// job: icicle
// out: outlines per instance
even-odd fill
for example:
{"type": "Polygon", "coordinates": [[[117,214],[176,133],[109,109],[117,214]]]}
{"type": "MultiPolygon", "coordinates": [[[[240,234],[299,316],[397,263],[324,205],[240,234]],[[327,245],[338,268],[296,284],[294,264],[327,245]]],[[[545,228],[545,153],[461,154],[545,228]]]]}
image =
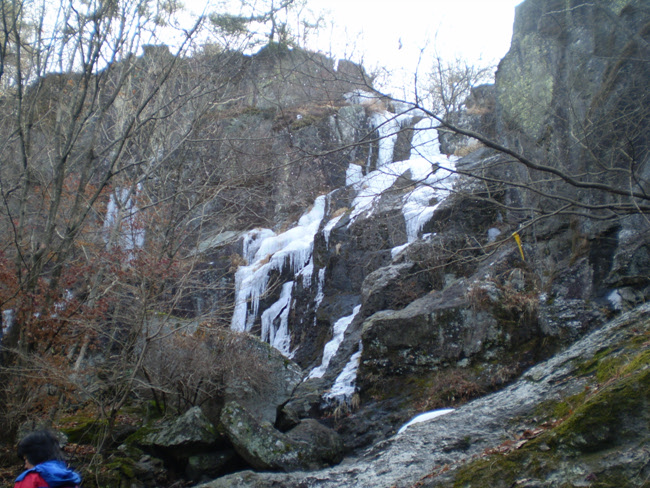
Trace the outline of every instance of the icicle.
{"type": "Polygon", "coordinates": [[[250,330],[258,313],[259,307],[259,300],[266,290],[269,278],[268,274],[273,266],[269,263],[257,269],[253,266],[241,266],[238,270],[235,276],[236,293],[235,308],[231,323],[231,328],[237,331],[246,331],[250,330]],[[248,313],[249,307],[251,310],[251,320],[249,320],[248,313]]]}
{"type": "Polygon", "coordinates": [[[326,243],[327,247],[329,247],[329,239],[331,232],[338,222],[340,221],[344,214],[342,214],[336,217],[335,217],[328,221],[324,228],[323,227],[322,233],[326,243]]]}
{"type": "Polygon", "coordinates": [[[321,378],[325,373],[333,356],[335,355],[344,337],[345,332],[362,306],[358,305],[354,309],[352,314],[341,318],[334,324],[333,331],[333,337],[324,347],[323,357],[321,365],[313,369],[308,378],[321,378]]]}
{"type": "Polygon", "coordinates": [[[262,340],[266,341],[286,356],[290,357],[290,337],[288,329],[288,322],[294,281],[283,284],[281,295],[278,301],[265,310],[261,318],[262,327],[261,336],[262,340]],[[280,324],[276,327],[276,319],[279,319],[280,324]]]}
{"type": "Polygon", "coordinates": [[[239,267],[235,276],[235,309],[232,317],[231,328],[242,331],[251,329],[259,313],[259,301],[266,291],[269,280],[269,273],[274,270],[282,270],[287,263],[294,274],[300,273],[311,261],[314,237],[319,227],[324,214],[325,204],[325,196],[320,196],[315,201],[310,211],[302,216],[296,226],[281,234],[277,235],[267,229],[256,230],[249,233],[244,237],[244,254],[250,265],[239,267]]]}
{"type": "Polygon", "coordinates": [[[394,147],[397,139],[400,128],[400,120],[394,114],[387,112],[381,112],[373,115],[371,119],[372,124],[377,130],[379,141],[378,140],[379,147],[376,167],[379,169],[385,165],[393,162],[394,147]]]}
{"type": "Polygon", "coordinates": [[[329,403],[335,402],[340,403],[347,402],[351,399],[355,392],[356,386],[356,378],[362,352],[362,343],[359,341],[359,350],[351,356],[349,361],[341,372],[337,377],[333,385],[327,393],[322,398],[329,403]]]}
{"type": "Polygon", "coordinates": [[[313,254],[308,263],[299,273],[302,278],[302,285],[305,290],[311,287],[312,276],[314,269],[313,254]]]}
{"type": "Polygon", "coordinates": [[[314,311],[314,327],[317,323],[317,315],[316,313],[321,303],[324,298],[324,290],[325,272],[326,268],[321,268],[318,273],[318,286],[317,293],[315,298],[314,311]]]}
{"type": "Polygon", "coordinates": [[[145,230],[138,224],[136,216],[139,210],[135,202],[133,197],[141,191],[141,185],[137,184],[133,192],[129,188],[118,189],[110,195],[104,222],[105,241],[111,245],[111,234],[116,231],[118,238],[117,243],[123,250],[130,251],[144,246],[145,238],[145,230]]]}

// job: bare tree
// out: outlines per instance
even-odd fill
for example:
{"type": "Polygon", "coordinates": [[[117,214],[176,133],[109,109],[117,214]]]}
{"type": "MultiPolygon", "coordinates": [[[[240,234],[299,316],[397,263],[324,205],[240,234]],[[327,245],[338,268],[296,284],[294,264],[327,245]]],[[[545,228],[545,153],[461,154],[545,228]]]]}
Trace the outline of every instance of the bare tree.
{"type": "MultiPolygon", "coordinates": [[[[2,338],[3,374],[13,376],[12,393],[4,392],[6,402],[19,391],[29,391],[37,375],[28,372],[40,364],[40,378],[59,388],[57,398],[94,399],[111,426],[118,411],[131,394],[150,343],[171,333],[170,318],[180,310],[189,290],[208,285],[192,275],[197,262],[196,243],[215,227],[205,228],[205,217],[219,197],[243,180],[226,158],[221,166],[207,163],[188,148],[188,141],[211,116],[236,103],[229,96],[242,65],[242,55],[219,48],[201,53],[193,43],[202,25],[201,19],[185,30],[175,24],[173,6],[161,2],[154,8],[147,2],[95,2],[39,4],[2,1],[2,116],[0,122],[0,187],[1,199],[0,226],[5,237],[0,252],[2,272],[0,295],[6,333],[2,338]],[[159,43],[163,26],[167,37],[177,34],[177,43],[170,48],[159,43]],[[86,359],[100,349],[106,352],[90,371],[86,359]]],[[[222,225],[237,215],[224,204],[222,225]]]]}

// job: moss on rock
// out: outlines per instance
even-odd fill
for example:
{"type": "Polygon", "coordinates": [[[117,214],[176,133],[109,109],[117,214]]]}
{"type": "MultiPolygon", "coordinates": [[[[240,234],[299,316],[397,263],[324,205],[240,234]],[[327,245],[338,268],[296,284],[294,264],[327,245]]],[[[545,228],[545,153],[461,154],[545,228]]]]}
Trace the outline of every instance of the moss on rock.
{"type": "Polygon", "coordinates": [[[604,349],[584,364],[576,366],[577,372],[594,380],[594,386],[562,400],[543,402],[536,411],[551,427],[536,438],[526,441],[507,441],[492,453],[463,466],[454,476],[453,486],[458,488],[507,487],[527,483],[536,486],[540,483],[550,483],[554,486],[575,486],[574,482],[590,480],[593,487],[645,486],[638,469],[649,461],[639,456],[650,432],[650,366],[647,346],[638,351],[638,342],[629,339],[622,347],[604,349]],[[595,379],[603,379],[605,384],[599,387],[595,379]]]}

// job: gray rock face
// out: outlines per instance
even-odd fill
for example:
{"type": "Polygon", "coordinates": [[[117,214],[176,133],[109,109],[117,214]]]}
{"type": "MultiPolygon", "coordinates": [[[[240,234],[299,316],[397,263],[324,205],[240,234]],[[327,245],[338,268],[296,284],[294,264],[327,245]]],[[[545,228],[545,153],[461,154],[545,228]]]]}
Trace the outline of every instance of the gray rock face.
{"type": "Polygon", "coordinates": [[[148,435],[142,439],[141,444],[145,446],[152,446],[169,449],[192,449],[203,448],[214,445],[221,438],[214,427],[201,411],[199,406],[192,408],[179,417],[163,424],[156,429],[157,431],[148,435]]]}
{"type": "MultiPolygon", "coordinates": [[[[568,185],[548,173],[530,170],[484,147],[458,163],[458,170],[485,177],[480,184],[459,180],[458,193],[440,205],[422,232],[435,235],[418,240],[393,258],[391,250],[407,241],[400,196],[412,182],[406,174],[384,195],[371,217],[350,221],[352,198],[349,189],[333,194],[327,212],[343,215],[326,237],[317,235],[313,255],[314,274],[326,270],[326,284],[315,306],[315,277],[310,285],[299,285],[292,328],[301,366],[318,365],[318,352],[329,339],[334,317],[347,316],[355,305],[362,305],[324,379],[300,384],[293,398],[285,404],[281,428],[287,430],[306,416],[319,416],[319,398],[362,341],[363,349],[357,385],[364,407],[383,394],[394,398],[402,392],[381,390],[388,377],[400,386],[418,378],[427,380],[441,369],[472,368],[483,371],[508,362],[526,368],[560,345],[567,345],[601,325],[613,311],[631,309],[650,296],[650,261],[646,237],[638,238],[648,225],[644,217],[616,217],[616,223],[584,219],[582,215],[549,215],[575,198],[598,217],[602,206],[628,197],[581,186],[582,178],[620,190],[630,190],[630,180],[620,177],[625,168],[634,168],[634,191],[647,192],[650,99],[644,88],[649,76],[647,35],[648,3],[637,0],[580,2],[529,0],[518,6],[512,49],[500,65],[495,87],[483,87],[467,105],[470,112],[457,122],[483,132],[525,156],[577,178],[579,185],[568,185]],[[546,218],[522,229],[522,258],[511,236],[520,223],[530,223],[537,210],[546,218]],[[636,154],[634,163],[625,157],[629,148],[636,154]],[[524,360],[509,357],[517,352],[527,356],[524,360]],[[496,205],[485,205],[485,198],[496,200],[496,205]],[[642,116],[630,116],[637,106],[642,116]],[[532,192],[516,185],[532,185],[532,192]]],[[[464,422],[455,422],[455,413],[443,421],[459,431],[447,431],[434,438],[443,448],[434,464],[449,462],[445,453],[466,450],[476,436],[464,422]]],[[[349,126],[364,126],[362,106],[353,106],[329,115],[329,130],[339,141],[359,134],[349,126]]],[[[375,465],[367,471],[406,485],[414,480],[398,470],[398,463],[418,465],[418,460],[398,450],[395,464],[375,465]]],[[[512,400],[508,416],[534,407],[523,398],[528,392],[537,400],[554,389],[537,390],[535,384],[522,382],[520,396],[512,400]]],[[[311,476],[305,486],[346,486],[342,472],[311,476]]],[[[290,477],[255,477],[249,473],[229,478],[233,486],[255,478],[261,487],[276,480],[297,480],[290,477]]],[[[372,168],[367,148],[353,156],[358,166],[372,168]]],[[[506,416],[486,416],[486,430],[499,429],[506,416]]],[[[479,446],[497,445],[499,434],[491,433],[478,441],[479,446]]],[[[448,151],[456,151],[459,140],[442,137],[448,151]]],[[[390,441],[372,451],[377,457],[395,441],[390,441]]],[[[355,486],[374,486],[369,474],[355,486]]],[[[499,387],[512,379],[515,373],[501,382],[495,374],[491,379],[499,387]]],[[[483,428],[477,418],[468,423],[478,432],[483,428]]],[[[305,129],[305,143],[313,136],[305,129]]],[[[343,430],[354,432],[343,420],[343,430]]],[[[392,414],[401,407],[391,403],[392,414]]]]}
{"type": "MultiPolygon", "coordinates": [[[[380,385],[388,378],[393,377],[397,380],[405,375],[429,375],[440,368],[462,364],[492,362],[497,356],[504,367],[511,360],[517,363],[521,358],[514,360],[515,355],[534,348],[533,344],[549,334],[540,329],[538,319],[539,297],[535,289],[535,279],[518,260],[518,250],[510,248],[500,251],[484,262],[474,261],[476,267],[468,277],[438,277],[439,287],[410,302],[407,306],[399,310],[382,310],[365,319],[362,325],[361,339],[364,345],[359,374],[359,384],[362,389],[376,383],[380,385]]],[[[408,255],[415,259],[417,250],[408,255]]],[[[401,286],[402,281],[393,286],[401,286]]],[[[465,272],[459,267],[458,272],[465,272]]]]}
{"type": "Polygon", "coordinates": [[[336,433],[321,425],[315,420],[304,421],[286,434],[281,433],[265,422],[260,422],[242,407],[231,401],[223,409],[221,421],[227,435],[238,453],[254,468],[268,470],[280,470],[289,471],[301,469],[315,469],[338,462],[342,457],[343,445],[336,433]]]}
{"type": "MultiPolygon", "coordinates": [[[[650,74],[647,61],[650,51],[647,40],[642,40],[650,14],[647,2],[635,0],[582,2],[564,2],[529,0],[518,5],[511,48],[500,64],[496,78],[496,102],[498,136],[504,143],[537,161],[545,161],[578,180],[602,183],[618,190],[630,188],[629,181],[624,181],[616,168],[629,167],[628,151],[634,151],[635,173],[639,177],[647,172],[649,148],[647,137],[639,136],[639,128],[645,132],[650,122],[650,94],[638,88],[650,74]],[[590,171],[606,162],[604,170],[596,174],[590,171]]],[[[590,204],[615,202],[618,197],[608,192],[580,190],[560,182],[544,183],[540,174],[515,171],[515,181],[539,181],[537,188],[561,195],[570,195],[590,204]]],[[[540,196],[529,193],[520,196],[528,203],[536,203],[540,196]]],[[[648,185],[639,181],[636,190],[648,185]]],[[[546,210],[554,207],[549,199],[546,210]]]]}
{"type": "Polygon", "coordinates": [[[398,309],[404,307],[416,297],[420,296],[430,291],[430,284],[426,282],[423,273],[417,273],[419,270],[416,264],[411,261],[383,267],[369,274],[362,284],[361,295],[364,315],[369,315],[377,311],[389,309],[398,309]]]}

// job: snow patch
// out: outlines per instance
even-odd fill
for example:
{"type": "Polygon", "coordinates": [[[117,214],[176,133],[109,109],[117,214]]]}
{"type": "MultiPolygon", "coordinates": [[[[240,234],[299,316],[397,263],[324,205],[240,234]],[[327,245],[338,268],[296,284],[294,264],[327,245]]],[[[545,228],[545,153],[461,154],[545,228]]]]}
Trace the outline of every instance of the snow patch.
{"type": "Polygon", "coordinates": [[[619,290],[613,290],[607,297],[607,298],[610,302],[612,306],[615,310],[622,310],[623,308],[623,298],[618,291],[619,290]]]}
{"type": "Polygon", "coordinates": [[[344,214],[342,214],[329,220],[323,229],[322,232],[324,238],[327,246],[329,249],[329,239],[331,232],[339,221],[340,221],[344,214]]]}
{"type": "Polygon", "coordinates": [[[488,242],[495,242],[498,237],[502,233],[498,228],[494,227],[488,229],[487,233],[488,235],[488,242]]]}
{"type": "Polygon", "coordinates": [[[355,105],[370,105],[374,103],[378,99],[378,95],[374,93],[360,89],[359,89],[349,92],[343,95],[344,99],[350,104],[355,105]]]}
{"type": "Polygon", "coordinates": [[[445,415],[454,411],[454,409],[441,409],[424,413],[417,416],[412,419],[398,430],[398,434],[402,433],[410,426],[419,423],[428,421],[436,418],[440,416],[445,415]]]}
{"type": "Polygon", "coordinates": [[[391,249],[391,255],[392,259],[393,259],[403,250],[409,246],[409,242],[406,243],[400,246],[395,247],[391,249]]]}

